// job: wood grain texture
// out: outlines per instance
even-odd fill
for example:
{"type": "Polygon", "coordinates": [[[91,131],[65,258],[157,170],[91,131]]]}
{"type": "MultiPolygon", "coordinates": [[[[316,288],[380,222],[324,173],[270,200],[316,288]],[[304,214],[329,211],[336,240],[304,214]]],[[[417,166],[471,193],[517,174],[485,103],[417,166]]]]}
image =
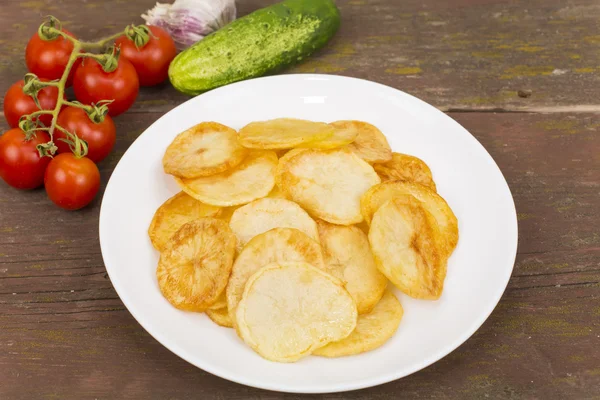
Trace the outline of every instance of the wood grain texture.
{"type": "MultiPolygon", "coordinates": [[[[407,398],[429,398],[560,399],[568,398],[591,399],[600,397],[600,347],[600,239],[597,228],[600,224],[598,188],[600,180],[598,115],[498,113],[451,113],[452,117],[469,129],[493,155],[511,186],[519,214],[520,243],[515,271],[501,303],[481,329],[460,348],[436,364],[410,377],[371,389],[336,395],[327,395],[322,398],[392,398],[400,392],[407,398]]],[[[97,227],[99,200],[81,212],[64,212],[51,205],[42,190],[22,192],[0,185],[0,399],[53,398],[240,398],[273,399],[302,397],[255,390],[224,381],[186,363],[162,347],[139,326],[120,302],[105,272],[99,251],[97,227]],[[35,215],[43,215],[55,223],[39,226],[35,215]]],[[[101,164],[104,183],[127,145],[160,114],[138,113],[117,119],[119,135],[116,154],[101,164]]]]}
{"type": "MultiPolygon", "coordinates": [[[[501,303],[479,331],[460,348],[436,364],[407,378],[367,390],[321,396],[325,399],[431,399],[600,399],[600,158],[600,119],[598,75],[600,63],[600,7],[593,1],[425,0],[338,0],[343,16],[342,28],[329,47],[288,72],[334,73],[374,80],[405,90],[443,109],[461,110],[449,114],[474,134],[496,160],[508,180],[516,202],[519,221],[519,248],[515,270],[501,303]],[[532,90],[530,97],[519,97],[518,91],[532,90]],[[500,109],[502,113],[476,112],[482,109],[500,109]]],[[[146,398],[151,399],[295,399],[309,396],[288,395],[252,389],[217,378],[190,365],[166,350],[140,327],[121,303],[107,276],[100,253],[97,227],[101,193],[90,207],[75,213],[57,209],[41,190],[20,193],[0,182],[0,399],[146,398]]],[[[70,30],[87,40],[107,35],[128,23],[140,22],[139,14],[154,4],[154,0],[26,1],[4,0],[0,8],[0,87],[2,91],[24,74],[23,49],[42,16],[51,13],[62,19],[70,30]]],[[[112,170],[132,141],[160,115],[188,98],[166,85],[143,90],[133,110],[116,119],[118,140],[115,151],[100,166],[104,188],[112,170]]],[[[241,15],[275,0],[239,0],[241,15]]]]}
{"type": "MultiPolygon", "coordinates": [[[[399,88],[443,109],[505,109],[587,111],[600,111],[597,89],[600,83],[600,6],[595,0],[548,1],[544,0],[426,0],[337,0],[342,16],[341,28],[331,43],[314,57],[285,72],[294,73],[332,73],[373,80],[399,88]]],[[[154,4],[156,0],[64,0],[60,1],[44,0],[27,1],[3,0],[0,29],[0,72],[4,78],[0,83],[2,93],[13,82],[21,78],[24,70],[23,51],[30,36],[37,28],[43,15],[52,14],[63,20],[65,26],[79,37],[90,40],[111,34],[127,24],[141,22],[140,14],[154,4]]],[[[187,98],[167,85],[142,91],[133,111],[166,111],[187,98]]],[[[277,0],[238,0],[240,16],[277,0]]]]}

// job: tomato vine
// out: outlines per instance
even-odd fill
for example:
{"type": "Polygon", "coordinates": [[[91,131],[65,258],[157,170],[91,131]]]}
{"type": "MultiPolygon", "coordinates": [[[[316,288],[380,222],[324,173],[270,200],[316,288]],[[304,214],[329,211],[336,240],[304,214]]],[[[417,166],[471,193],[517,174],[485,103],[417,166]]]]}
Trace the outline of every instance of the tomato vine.
{"type": "Polygon", "coordinates": [[[33,73],[27,73],[24,78],[23,92],[32,97],[39,110],[21,117],[18,126],[25,133],[26,139],[30,140],[38,131],[44,131],[49,135],[50,141],[36,145],[40,157],[53,157],[57,150],[57,146],[54,142],[54,133],[58,130],[66,135],[66,139],[60,138],[58,140],[68,141],[77,157],[84,157],[87,153],[87,144],[84,140],[77,137],[76,132],[69,132],[57,123],[59,114],[62,108],[66,106],[83,109],[92,122],[98,123],[102,122],[108,113],[110,104],[113,100],[102,100],[90,105],[86,105],[76,101],[68,101],[65,97],[65,89],[72,70],[78,59],[91,58],[100,64],[104,72],[110,73],[118,68],[120,49],[111,44],[118,38],[124,36],[132,40],[138,48],[143,47],[150,40],[151,32],[145,25],[136,26],[130,25],[123,30],[115,34],[94,42],[80,41],[62,30],[62,26],[59,20],[50,15],[47,21],[43,22],[38,29],[38,34],[41,40],[46,41],[56,40],[59,36],[71,42],[73,46],[71,53],[60,79],[48,81],[43,80],[33,73]],[[44,87],[56,87],[58,91],[56,104],[53,110],[44,110],[40,105],[37,95],[44,87]],[[43,114],[52,116],[51,122],[48,126],[39,119],[43,114]],[[92,53],[93,50],[104,50],[103,54],[92,53]]]}

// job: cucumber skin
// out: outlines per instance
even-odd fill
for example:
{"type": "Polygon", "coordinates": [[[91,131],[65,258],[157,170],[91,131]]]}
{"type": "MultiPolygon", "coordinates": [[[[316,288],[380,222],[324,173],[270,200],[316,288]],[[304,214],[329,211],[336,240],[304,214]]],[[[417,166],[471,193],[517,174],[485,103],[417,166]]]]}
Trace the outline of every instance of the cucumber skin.
{"type": "Polygon", "coordinates": [[[325,45],[338,29],[340,22],[340,14],[333,0],[286,0],[280,3],[258,10],[229,24],[195,44],[178,55],[172,62],[169,68],[169,77],[172,84],[177,90],[190,95],[195,95],[233,82],[256,77],[275,72],[300,61],[325,45]]]}

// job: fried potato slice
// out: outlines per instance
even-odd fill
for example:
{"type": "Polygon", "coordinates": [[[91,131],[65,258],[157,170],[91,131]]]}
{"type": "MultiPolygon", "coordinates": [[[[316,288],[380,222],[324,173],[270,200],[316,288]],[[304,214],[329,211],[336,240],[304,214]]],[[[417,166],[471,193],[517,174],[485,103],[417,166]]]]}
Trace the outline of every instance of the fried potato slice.
{"type": "Polygon", "coordinates": [[[388,279],[377,269],[367,236],[358,226],[343,226],[331,224],[323,221],[318,221],[318,227],[325,259],[326,271],[342,281],[357,305],[358,314],[362,314],[370,312],[380,299],[386,288],[388,279]]]}
{"type": "Polygon", "coordinates": [[[232,206],[244,204],[268,195],[275,185],[274,175],[278,160],[274,152],[270,151],[257,151],[251,153],[235,168],[219,174],[192,179],[175,178],[180,187],[191,196],[207,204],[219,206],[232,206]]]}
{"type": "Polygon", "coordinates": [[[208,308],[210,310],[215,310],[227,307],[227,303],[225,290],[223,290],[215,302],[211,304],[208,308]]]}
{"type": "Polygon", "coordinates": [[[226,287],[233,263],[236,241],[235,236],[227,224],[223,221],[213,218],[202,218],[184,224],[172,237],[165,251],[161,253],[157,270],[158,285],[164,297],[176,308],[189,311],[204,311],[217,300],[226,287]]]}
{"type": "Polygon", "coordinates": [[[297,203],[312,215],[328,222],[343,225],[348,225],[361,222],[363,218],[360,209],[360,197],[372,186],[379,183],[380,179],[371,166],[346,148],[330,150],[309,149],[285,156],[283,162],[278,165],[276,175],[276,180],[281,189],[289,198],[297,203]]]}
{"type": "Polygon", "coordinates": [[[212,309],[206,310],[205,312],[210,319],[218,325],[224,327],[233,328],[233,323],[231,319],[227,307],[222,307],[224,308],[212,309]]]}
{"type": "Polygon", "coordinates": [[[318,242],[319,236],[316,223],[299,205],[289,200],[278,198],[265,198],[256,200],[237,209],[233,214],[230,221],[230,226],[238,240],[238,247],[241,248],[251,239],[257,235],[275,228],[296,228],[318,242]]]}
{"type": "MultiPolygon", "coordinates": [[[[237,205],[239,206],[223,207],[219,213],[216,217],[225,221],[229,223],[233,214],[238,208],[242,207],[242,205],[237,205]]],[[[267,196],[267,198],[276,198],[287,199],[286,195],[280,190],[278,186],[274,186],[271,192],[267,196]]]]}
{"type": "Polygon", "coordinates": [[[299,147],[301,148],[296,148],[289,150],[279,158],[279,164],[285,163],[285,162],[293,157],[298,154],[308,150],[308,148],[303,148],[299,147]]]}
{"type": "Polygon", "coordinates": [[[356,138],[348,147],[361,158],[370,164],[386,162],[392,159],[392,151],[384,134],[376,127],[368,123],[360,121],[351,120],[347,121],[337,121],[330,124],[337,130],[343,130],[356,132],[356,138]]]}
{"type": "Polygon", "coordinates": [[[375,186],[368,190],[363,196],[361,200],[361,209],[366,222],[370,223],[373,215],[379,207],[392,198],[404,195],[411,195],[423,203],[423,207],[436,219],[441,234],[444,238],[442,245],[445,256],[449,257],[452,253],[458,242],[459,235],[457,219],[453,212],[444,199],[432,190],[424,186],[417,183],[402,181],[388,181],[375,186]]]}
{"type": "Polygon", "coordinates": [[[235,311],[242,296],[246,283],[250,276],[263,266],[269,263],[291,261],[307,262],[318,268],[324,269],[325,267],[321,248],[319,244],[304,233],[296,229],[290,228],[276,228],[253,237],[241,251],[234,263],[226,290],[227,306],[235,324],[235,311]]]}
{"type": "Polygon", "coordinates": [[[267,195],[267,198],[282,199],[287,199],[287,198],[284,192],[276,185],[275,185],[271,192],[267,195]]]}
{"type": "Polygon", "coordinates": [[[325,123],[298,119],[286,118],[281,118],[265,121],[253,122],[243,127],[239,132],[238,138],[243,147],[258,149],[289,149],[312,142],[329,138],[333,136],[335,130],[331,126],[325,123]]]}
{"type": "MultiPolygon", "coordinates": [[[[242,205],[237,205],[239,206],[234,206],[221,208],[221,212],[217,216],[218,218],[228,222],[229,223],[233,214],[238,208],[242,207],[242,205]]],[[[279,198],[286,199],[286,195],[280,190],[278,186],[275,185],[271,191],[267,196],[267,198],[279,198]]],[[[239,248],[239,243],[238,246],[239,248]]]]}
{"type": "Polygon", "coordinates": [[[223,207],[221,211],[216,217],[228,223],[229,223],[233,214],[240,206],[238,205],[239,206],[223,207]]]}
{"type": "Polygon", "coordinates": [[[310,354],[315,350],[329,343],[346,338],[355,328],[357,320],[356,306],[352,298],[339,280],[308,263],[294,262],[284,262],[266,265],[250,277],[236,312],[237,332],[244,341],[261,356],[271,361],[286,362],[294,362],[310,354]]]}
{"type": "Polygon", "coordinates": [[[355,330],[346,338],[336,342],[331,343],[314,351],[313,355],[328,357],[339,357],[353,355],[373,350],[381,346],[394,335],[397,330],[403,316],[404,311],[400,303],[391,291],[386,291],[383,296],[370,313],[358,316],[357,324],[355,330]]]}
{"type": "Polygon", "coordinates": [[[363,220],[361,223],[353,225],[354,226],[360,229],[368,236],[369,228],[369,224],[365,223],[367,222],[363,220]]]}
{"type": "Polygon", "coordinates": [[[379,164],[374,164],[373,167],[380,177],[383,182],[394,180],[408,181],[418,183],[429,188],[436,192],[436,186],[433,180],[431,170],[424,161],[416,157],[404,154],[394,152],[390,161],[379,164]]]}
{"type": "Polygon", "coordinates": [[[240,164],[249,151],[240,145],[237,138],[237,132],[231,128],[215,122],[203,122],[179,134],[168,147],[163,158],[163,168],[166,173],[184,178],[193,178],[212,175],[223,172],[240,164]]]}
{"type": "Polygon", "coordinates": [[[406,201],[406,199],[392,198],[378,209],[373,216],[369,233],[369,240],[377,266],[382,273],[397,287],[403,292],[412,297],[420,299],[438,299],[442,293],[447,267],[446,257],[438,246],[437,238],[439,234],[437,223],[435,219],[418,200],[406,201]]]}
{"type": "Polygon", "coordinates": [[[153,245],[158,251],[163,251],[169,240],[178,229],[184,224],[198,218],[217,216],[220,212],[221,208],[205,204],[195,199],[183,192],[182,191],[170,198],[161,205],[155,213],[148,230],[148,234],[153,245]]]}
{"type": "Polygon", "coordinates": [[[288,161],[292,159],[297,155],[301,153],[310,150],[306,148],[296,148],[288,151],[286,154],[279,158],[278,163],[276,170],[275,178],[276,186],[283,195],[284,196],[289,199],[289,195],[284,189],[282,180],[283,176],[282,172],[288,169],[287,165],[288,161]]]}
{"type": "Polygon", "coordinates": [[[332,149],[348,145],[356,140],[358,134],[358,130],[354,129],[347,129],[343,127],[336,127],[335,125],[331,125],[334,129],[333,135],[328,138],[320,140],[316,140],[305,144],[299,145],[298,148],[311,148],[328,149],[332,149]]]}

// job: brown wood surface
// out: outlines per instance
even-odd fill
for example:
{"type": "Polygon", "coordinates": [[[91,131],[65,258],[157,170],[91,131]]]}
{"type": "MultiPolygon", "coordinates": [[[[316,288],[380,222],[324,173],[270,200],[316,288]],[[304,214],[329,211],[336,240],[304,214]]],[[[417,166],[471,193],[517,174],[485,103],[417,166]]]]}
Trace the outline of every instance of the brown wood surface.
{"type": "MultiPolygon", "coordinates": [[[[334,73],[374,80],[405,90],[445,110],[479,139],[503,170],[515,198],[519,220],[519,248],[515,270],[503,299],[483,327],[459,349],[425,370],[389,384],[354,392],[321,396],[327,399],[430,399],[600,399],[600,24],[600,6],[596,0],[543,0],[521,1],[483,0],[337,0],[343,16],[341,31],[326,49],[288,72],[334,73]],[[519,97],[518,91],[531,90],[531,97],[519,97]]],[[[305,397],[263,391],[228,382],[197,369],[166,350],[137,324],[114,292],[102,262],[97,230],[100,195],[88,209],[69,213],[52,206],[43,190],[19,192],[0,182],[0,399],[106,399],[129,398],[276,399],[305,397]]],[[[41,0],[27,1],[3,0],[0,6],[0,88],[3,92],[24,73],[23,48],[44,14],[55,14],[78,36],[91,40],[110,33],[131,22],[140,22],[139,14],[154,4],[154,0],[41,0]]],[[[166,85],[142,91],[134,109],[116,119],[119,137],[115,152],[100,165],[104,184],[124,151],[147,126],[168,110],[187,99],[166,85]]],[[[274,0],[239,0],[240,15],[274,0]]]]}

